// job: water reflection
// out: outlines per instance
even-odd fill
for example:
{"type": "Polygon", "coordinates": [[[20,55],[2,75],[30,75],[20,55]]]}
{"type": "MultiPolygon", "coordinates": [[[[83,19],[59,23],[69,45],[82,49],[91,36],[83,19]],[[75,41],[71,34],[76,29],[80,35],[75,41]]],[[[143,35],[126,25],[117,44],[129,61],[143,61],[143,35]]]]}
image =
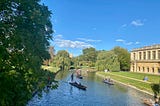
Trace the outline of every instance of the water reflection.
{"type": "Polygon", "coordinates": [[[103,83],[102,84],[102,79],[98,77],[93,73],[88,74],[88,76],[84,77],[83,80],[77,79],[76,80],[80,81],[83,85],[87,85],[87,90],[85,91],[79,89],[75,87],[68,84],[68,82],[70,79],[71,72],[65,71],[58,73],[57,77],[56,75],[56,80],[59,80],[59,85],[58,89],[53,90],[49,90],[49,92],[47,93],[43,93],[42,98],[38,99],[36,95],[30,102],[29,100],[28,106],[144,106],[141,102],[141,97],[145,96],[143,95],[139,95],[141,94],[133,89],[116,84],[113,86],[109,86],[103,83]]]}

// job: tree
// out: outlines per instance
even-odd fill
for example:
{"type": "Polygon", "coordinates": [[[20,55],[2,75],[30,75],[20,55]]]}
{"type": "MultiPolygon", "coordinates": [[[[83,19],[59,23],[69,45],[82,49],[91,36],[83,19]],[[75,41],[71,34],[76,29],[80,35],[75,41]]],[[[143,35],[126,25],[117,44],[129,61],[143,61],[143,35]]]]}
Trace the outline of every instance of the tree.
{"type": "Polygon", "coordinates": [[[100,71],[104,71],[106,69],[112,71],[119,71],[120,69],[120,64],[119,64],[117,55],[112,51],[102,51],[98,53],[96,64],[96,69],[100,71]]]}
{"type": "Polygon", "coordinates": [[[118,60],[120,63],[120,69],[123,71],[129,71],[130,67],[130,54],[126,49],[119,47],[115,47],[113,50],[116,55],[118,56],[118,60]]]}
{"type": "Polygon", "coordinates": [[[68,70],[70,68],[71,64],[71,60],[69,56],[69,53],[68,52],[64,50],[62,50],[58,51],[58,53],[56,55],[52,64],[55,66],[56,66],[62,70],[68,70]]]}
{"type": "Polygon", "coordinates": [[[96,49],[91,47],[92,48],[89,48],[83,49],[83,58],[86,63],[90,66],[94,66],[95,62],[96,62],[97,54],[96,49]]]}
{"type": "Polygon", "coordinates": [[[52,74],[44,71],[40,68],[43,60],[49,58],[49,54],[47,50],[49,46],[49,40],[51,40],[53,31],[52,29],[52,25],[50,21],[50,17],[51,13],[46,6],[40,4],[38,0],[32,0],[28,1],[24,0],[1,0],[0,3],[0,59],[0,93],[1,91],[0,100],[0,105],[6,106],[7,105],[15,106],[16,105],[25,105],[26,101],[31,98],[33,93],[37,90],[41,91],[47,83],[47,76],[52,74]]]}

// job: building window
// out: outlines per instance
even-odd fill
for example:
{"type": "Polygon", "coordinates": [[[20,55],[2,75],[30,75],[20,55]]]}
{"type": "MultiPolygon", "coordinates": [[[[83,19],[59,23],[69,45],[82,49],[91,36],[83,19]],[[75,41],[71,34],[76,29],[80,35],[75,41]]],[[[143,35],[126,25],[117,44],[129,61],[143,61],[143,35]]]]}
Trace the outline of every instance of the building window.
{"type": "Polygon", "coordinates": [[[140,72],[140,67],[138,67],[139,69],[140,72]]]}
{"type": "Polygon", "coordinates": [[[148,73],[149,71],[149,66],[147,69],[148,73]]]}
{"type": "Polygon", "coordinates": [[[133,53],[133,57],[135,61],[135,53],[133,53]]]}
{"type": "Polygon", "coordinates": [[[158,72],[160,75],[160,68],[158,68],[158,72]]]}
{"type": "Polygon", "coordinates": [[[152,68],[152,72],[154,73],[154,68],[152,68]]]}
{"type": "Polygon", "coordinates": [[[148,57],[147,55],[148,59],[151,59],[151,53],[152,52],[148,51],[148,57]]]}
{"type": "Polygon", "coordinates": [[[142,56],[141,52],[139,52],[139,60],[141,60],[142,56]]]}
{"type": "Polygon", "coordinates": [[[156,59],[156,51],[152,51],[152,59],[156,59]]]}
{"type": "Polygon", "coordinates": [[[146,57],[146,52],[143,52],[143,58],[145,61],[146,57]]]}
{"type": "Polygon", "coordinates": [[[143,72],[145,72],[145,67],[143,67],[143,72]]]}
{"type": "Polygon", "coordinates": [[[158,50],[158,59],[160,59],[160,50],[158,50]]]}

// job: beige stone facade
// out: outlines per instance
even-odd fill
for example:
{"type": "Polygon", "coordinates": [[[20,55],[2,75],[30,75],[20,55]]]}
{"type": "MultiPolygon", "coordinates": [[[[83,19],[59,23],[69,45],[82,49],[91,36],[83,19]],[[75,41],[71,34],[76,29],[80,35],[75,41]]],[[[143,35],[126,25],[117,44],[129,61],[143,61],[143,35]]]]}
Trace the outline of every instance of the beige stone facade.
{"type": "Polygon", "coordinates": [[[160,44],[157,45],[147,46],[146,46],[142,48],[134,49],[131,51],[131,64],[130,71],[133,72],[148,73],[152,74],[156,74],[160,75],[160,44]]]}

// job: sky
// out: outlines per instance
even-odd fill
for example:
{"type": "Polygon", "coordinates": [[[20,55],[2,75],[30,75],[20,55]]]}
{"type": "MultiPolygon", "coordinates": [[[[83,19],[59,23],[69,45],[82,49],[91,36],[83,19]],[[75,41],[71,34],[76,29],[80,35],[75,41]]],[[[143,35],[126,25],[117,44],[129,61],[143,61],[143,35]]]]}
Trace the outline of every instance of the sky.
{"type": "Polygon", "coordinates": [[[41,2],[45,4],[52,13],[51,17],[51,21],[53,25],[54,35],[53,33],[54,40],[50,42],[55,48],[56,52],[60,50],[66,50],[71,53],[75,56],[81,55],[84,48],[93,47],[97,50],[110,50],[117,46],[123,47],[129,51],[133,49],[156,44],[160,44],[160,0],[42,0],[41,2]]]}

